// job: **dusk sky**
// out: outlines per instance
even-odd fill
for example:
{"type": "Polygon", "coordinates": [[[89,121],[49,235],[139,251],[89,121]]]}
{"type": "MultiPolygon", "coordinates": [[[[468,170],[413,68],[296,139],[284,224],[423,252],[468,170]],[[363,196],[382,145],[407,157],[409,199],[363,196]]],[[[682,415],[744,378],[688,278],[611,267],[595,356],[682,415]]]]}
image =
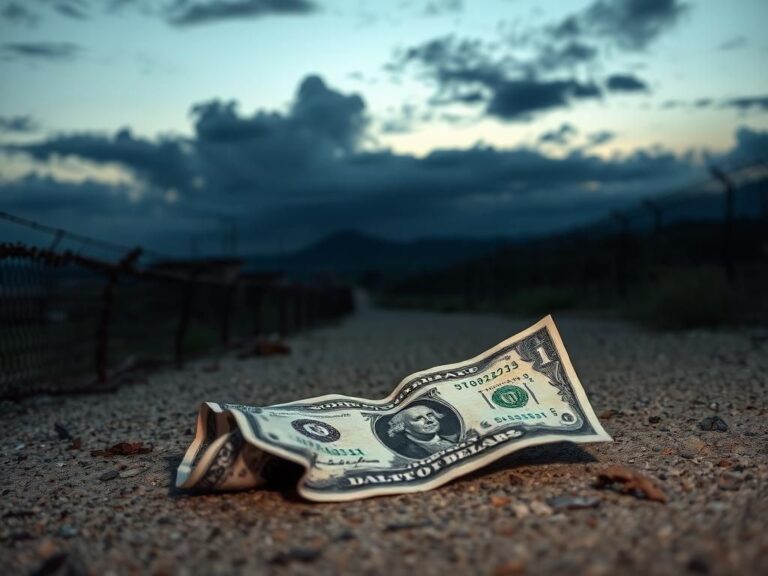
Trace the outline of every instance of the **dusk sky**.
{"type": "Polygon", "coordinates": [[[434,236],[512,236],[546,232],[580,225],[649,194],[659,194],[704,176],[707,161],[728,165],[768,155],[768,3],[764,0],[562,0],[550,2],[511,0],[0,0],[0,209],[86,234],[187,255],[191,244],[214,253],[222,226],[237,226],[242,252],[294,249],[341,229],[354,229],[394,239],[434,236]]]}

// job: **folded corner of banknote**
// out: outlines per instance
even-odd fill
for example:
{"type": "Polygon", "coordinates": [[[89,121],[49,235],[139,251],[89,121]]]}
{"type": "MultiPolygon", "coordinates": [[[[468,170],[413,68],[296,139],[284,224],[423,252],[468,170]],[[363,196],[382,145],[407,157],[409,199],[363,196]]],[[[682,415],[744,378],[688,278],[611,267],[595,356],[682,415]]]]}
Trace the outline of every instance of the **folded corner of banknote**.
{"type": "Polygon", "coordinates": [[[551,316],[546,318],[469,360],[430,368],[405,377],[386,398],[375,400],[334,394],[263,407],[236,404],[205,402],[199,410],[196,435],[177,471],[177,487],[198,491],[221,491],[254,488],[284,477],[285,462],[301,465],[305,471],[298,482],[298,493],[313,501],[337,501],[432,489],[522,448],[559,441],[582,443],[612,441],[595,415],[551,316]]]}

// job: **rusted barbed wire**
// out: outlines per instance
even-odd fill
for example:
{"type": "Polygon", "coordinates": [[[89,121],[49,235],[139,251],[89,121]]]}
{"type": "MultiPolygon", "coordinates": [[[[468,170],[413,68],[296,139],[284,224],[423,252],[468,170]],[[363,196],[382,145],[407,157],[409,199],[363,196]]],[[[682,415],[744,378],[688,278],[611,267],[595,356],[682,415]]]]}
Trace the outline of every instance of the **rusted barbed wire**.
{"type": "Polygon", "coordinates": [[[0,398],[17,398],[38,392],[94,391],[109,388],[113,368],[136,356],[146,359],[174,361],[180,367],[189,355],[229,345],[236,339],[262,338],[272,334],[287,335],[343,316],[353,310],[352,290],[344,286],[295,284],[278,274],[248,274],[240,272],[241,260],[160,261],[147,266],[137,265],[143,249],[136,247],[124,251],[118,261],[106,261],[69,251],[5,242],[0,244],[0,398]],[[234,273],[218,274],[223,269],[236,269],[234,273]]]}

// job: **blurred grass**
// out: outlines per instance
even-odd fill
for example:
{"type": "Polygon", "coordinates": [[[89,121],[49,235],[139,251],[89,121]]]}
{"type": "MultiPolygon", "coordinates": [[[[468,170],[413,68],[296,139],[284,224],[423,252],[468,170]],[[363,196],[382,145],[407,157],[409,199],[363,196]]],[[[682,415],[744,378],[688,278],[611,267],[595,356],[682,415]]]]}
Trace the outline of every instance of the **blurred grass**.
{"type": "Polygon", "coordinates": [[[505,313],[529,316],[542,316],[554,312],[578,308],[582,303],[580,296],[575,291],[559,287],[544,286],[535,289],[531,288],[521,289],[505,298],[503,298],[500,304],[501,311],[505,313]]]}
{"type": "Polygon", "coordinates": [[[761,266],[740,269],[736,283],[730,284],[722,267],[710,265],[679,266],[656,269],[642,281],[630,286],[626,298],[620,298],[613,284],[591,286],[575,285],[554,286],[550,285],[520,287],[515,291],[501,294],[494,298],[468,298],[454,294],[380,294],[376,302],[382,306],[391,308],[424,309],[443,312],[471,311],[476,312],[493,312],[525,317],[540,317],[550,313],[566,311],[623,317],[656,329],[671,330],[724,327],[768,322],[768,271],[761,266]]]}
{"type": "Polygon", "coordinates": [[[704,267],[689,267],[663,270],[645,286],[634,292],[622,307],[626,316],[654,327],[665,329],[684,329],[721,326],[733,323],[739,315],[740,299],[737,290],[729,286],[727,278],[722,268],[708,266],[704,267]]]}

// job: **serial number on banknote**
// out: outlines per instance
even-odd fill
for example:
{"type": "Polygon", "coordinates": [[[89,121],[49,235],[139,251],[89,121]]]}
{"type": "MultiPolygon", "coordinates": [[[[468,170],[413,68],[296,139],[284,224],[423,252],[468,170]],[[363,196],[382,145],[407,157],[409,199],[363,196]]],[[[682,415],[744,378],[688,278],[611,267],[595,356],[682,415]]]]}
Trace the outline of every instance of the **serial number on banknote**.
{"type": "Polygon", "coordinates": [[[468,389],[471,387],[476,387],[496,379],[505,373],[509,373],[519,367],[517,362],[511,361],[513,362],[507,363],[491,372],[479,375],[476,379],[460,382],[453,385],[457,390],[468,389]]]}

